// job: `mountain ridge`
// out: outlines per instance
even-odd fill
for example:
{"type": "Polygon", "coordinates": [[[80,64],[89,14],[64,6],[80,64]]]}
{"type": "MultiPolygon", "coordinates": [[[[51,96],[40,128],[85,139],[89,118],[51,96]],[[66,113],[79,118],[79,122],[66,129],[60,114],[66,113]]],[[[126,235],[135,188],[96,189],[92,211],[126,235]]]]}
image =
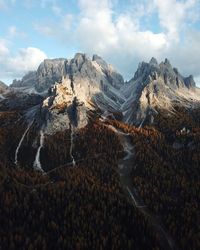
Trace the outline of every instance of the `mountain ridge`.
{"type": "Polygon", "coordinates": [[[43,111],[47,120],[51,117],[51,124],[56,124],[57,130],[64,128],[64,119],[69,124],[68,108],[73,103],[75,97],[77,101],[78,116],[77,125],[79,129],[87,123],[87,111],[91,109],[98,108],[101,110],[102,114],[121,113],[123,117],[123,121],[130,124],[142,125],[144,123],[153,123],[155,117],[160,110],[167,112],[172,113],[175,105],[179,105],[190,108],[200,102],[200,92],[196,85],[192,76],[184,77],[180,74],[177,68],[173,68],[169,60],[165,59],[166,61],[159,63],[153,56],[149,62],[141,62],[132,79],[125,83],[123,78],[111,65],[106,63],[100,56],[94,55],[90,59],[86,54],[80,53],[76,53],[73,59],[58,58],[54,59],[46,59],[41,63],[36,71],[27,73],[20,81],[13,80],[10,90],[22,92],[23,95],[30,94],[37,94],[43,97],[43,103],[40,107],[43,111]],[[62,126],[57,126],[59,124],[63,124],[62,126]]]}
{"type": "Polygon", "coordinates": [[[200,101],[200,92],[196,85],[192,76],[184,77],[179,73],[177,69],[172,67],[168,59],[167,59],[159,64],[155,58],[152,58],[149,63],[144,62],[140,63],[136,72],[133,78],[128,82],[126,87],[124,87],[123,92],[127,99],[125,103],[122,108],[124,116],[124,121],[128,123],[137,124],[141,124],[146,118],[149,113],[153,122],[153,114],[157,114],[156,108],[166,110],[172,113],[174,104],[177,105],[187,106],[195,100],[200,101]]]}
{"type": "Polygon", "coordinates": [[[4,233],[1,238],[3,249],[40,249],[41,245],[46,249],[111,249],[188,249],[192,247],[198,250],[199,242],[198,226],[199,206],[199,195],[200,153],[200,110],[199,89],[195,87],[192,77],[183,77],[167,60],[159,64],[154,57],[149,63],[141,63],[132,79],[128,82],[124,82],[123,77],[101,58],[95,54],[91,59],[80,53],[70,60],[45,61],[40,67],[39,71],[30,73],[14,86],[5,89],[0,100],[0,182],[2,193],[2,226],[4,233]]]}

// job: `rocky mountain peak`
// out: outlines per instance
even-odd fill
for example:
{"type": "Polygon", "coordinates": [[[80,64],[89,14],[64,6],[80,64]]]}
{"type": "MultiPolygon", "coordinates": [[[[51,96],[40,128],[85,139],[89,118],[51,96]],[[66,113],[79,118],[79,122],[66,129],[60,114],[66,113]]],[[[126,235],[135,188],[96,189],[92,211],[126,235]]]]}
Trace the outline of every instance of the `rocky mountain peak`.
{"type": "Polygon", "coordinates": [[[158,66],[158,62],[157,62],[156,58],[152,57],[149,63],[149,64],[157,67],[158,66]]]}
{"type": "Polygon", "coordinates": [[[149,63],[144,62],[140,63],[136,72],[133,78],[128,82],[127,87],[122,89],[127,99],[125,103],[122,108],[124,116],[124,120],[129,123],[133,122],[134,123],[142,123],[147,116],[152,121],[157,109],[167,110],[168,113],[173,108],[174,103],[183,106],[188,105],[189,99],[200,101],[199,92],[197,88],[196,88],[194,80],[192,76],[187,77],[183,77],[179,72],[177,68],[172,68],[172,66],[168,59],[165,59],[165,61],[158,64],[156,59],[152,58],[149,63]]]}
{"type": "Polygon", "coordinates": [[[0,101],[5,98],[4,97],[2,94],[6,93],[6,92],[8,88],[8,86],[4,83],[1,81],[0,82],[0,101]]]}
{"type": "Polygon", "coordinates": [[[74,62],[79,69],[83,63],[87,60],[89,59],[87,58],[86,54],[80,53],[76,53],[74,57],[71,61],[73,64],[74,62]]]}
{"type": "Polygon", "coordinates": [[[107,70],[109,69],[109,65],[107,64],[105,60],[104,60],[99,56],[95,54],[94,56],[93,54],[92,61],[98,62],[97,63],[98,65],[102,67],[102,69],[107,70]]]}
{"type": "Polygon", "coordinates": [[[99,56],[100,55],[94,54],[92,58],[92,61],[97,61],[98,59],[101,60],[103,59],[99,56]]]}
{"type": "Polygon", "coordinates": [[[165,58],[165,61],[158,64],[156,59],[152,58],[149,63],[144,62],[140,63],[136,72],[133,79],[130,81],[135,81],[136,83],[140,85],[145,86],[152,82],[153,81],[158,81],[169,87],[174,89],[181,88],[191,88],[195,87],[195,83],[193,77],[191,76],[187,77],[183,77],[179,72],[177,68],[172,68],[172,66],[169,60],[165,58]]]}
{"type": "Polygon", "coordinates": [[[170,61],[166,58],[165,59],[164,63],[166,67],[172,68],[170,61]]]}
{"type": "Polygon", "coordinates": [[[86,54],[78,53],[71,59],[53,59],[55,60],[48,59],[41,63],[36,72],[29,73],[18,83],[20,87],[28,81],[32,88],[39,92],[45,91],[45,98],[40,108],[41,116],[42,121],[38,121],[39,125],[46,121],[46,133],[53,133],[65,129],[66,129],[66,123],[70,126],[69,124],[75,124],[75,127],[80,128],[86,125],[87,121],[87,110],[91,108],[91,103],[104,111],[116,111],[120,110],[120,106],[124,102],[124,98],[120,91],[120,89],[124,83],[123,77],[100,57],[95,54],[91,60],[86,54]]]}
{"type": "Polygon", "coordinates": [[[48,97],[43,101],[41,110],[42,116],[46,122],[46,126],[45,131],[48,134],[52,134],[58,131],[63,131],[66,129],[70,129],[71,125],[77,128],[81,128],[85,126],[88,120],[87,115],[87,109],[84,103],[79,99],[79,95],[72,87],[71,83],[72,79],[68,76],[62,78],[62,81],[53,85],[49,91],[48,97]]]}
{"type": "Polygon", "coordinates": [[[123,77],[112,67],[105,62],[102,58],[96,55],[95,54],[91,60],[86,54],[80,53],[76,53],[74,58],[68,60],[63,58],[53,59],[46,59],[41,63],[36,71],[27,73],[21,80],[14,80],[11,86],[14,87],[29,87],[35,89],[36,92],[47,92],[49,88],[57,82],[61,82],[63,76],[69,76],[75,79],[75,82],[79,82],[83,87],[88,84],[99,89],[99,87],[107,84],[119,89],[124,83],[123,77]]]}
{"type": "Polygon", "coordinates": [[[0,89],[6,89],[8,87],[4,82],[0,81],[0,89]]]}
{"type": "Polygon", "coordinates": [[[153,56],[149,62],[144,62],[140,63],[134,77],[129,82],[125,84],[122,76],[110,65],[98,55],[93,55],[92,59],[83,53],[78,53],[71,59],[66,59],[62,58],[54,59],[47,59],[42,62],[36,71],[30,72],[23,77],[21,81],[15,81],[13,85],[35,89],[36,93],[41,92],[45,99],[42,105],[42,109],[44,113],[46,112],[51,119],[49,121],[49,129],[50,133],[55,130],[65,127],[65,121],[70,121],[71,117],[68,113],[69,110],[76,110],[76,123],[79,128],[87,122],[86,114],[88,109],[92,106],[96,106],[103,111],[114,112],[122,112],[127,122],[141,120],[147,113],[152,115],[155,111],[156,106],[166,109],[171,109],[173,101],[179,102],[183,99],[183,95],[188,98],[190,91],[196,91],[194,80],[192,76],[184,77],[180,74],[177,68],[173,68],[168,59],[160,63],[153,56]]]}
{"type": "Polygon", "coordinates": [[[59,59],[45,59],[39,66],[37,71],[36,72],[36,76],[37,80],[35,84],[35,86],[36,90],[40,92],[43,91],[56,82],[57,81],[61,81],[64,70],[65,64],[66,59],[62,58],[57,58],[59,59]]]}
{"type": "Polygon", "coordinates": [[[196,84],[192,75],[190,75],[190,76],[185,78],[184,81],[185,79],[185,85],[186,85],[188,89],[196,87],[196,84]]]}

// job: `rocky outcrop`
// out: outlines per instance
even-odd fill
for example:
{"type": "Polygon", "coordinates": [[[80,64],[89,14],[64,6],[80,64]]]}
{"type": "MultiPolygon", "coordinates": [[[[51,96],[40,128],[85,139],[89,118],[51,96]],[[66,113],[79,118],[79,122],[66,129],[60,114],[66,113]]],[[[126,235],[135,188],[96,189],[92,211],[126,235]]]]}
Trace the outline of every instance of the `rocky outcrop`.
{"type": "Polygon", "coordinates": [[[79,99],[87,105],[87,100],[92,100],[96,105],[102,109],[115,110],[119,110],[121,105],[124,101],[124,97],[121,97],[120,89],[124,83],[123,77],[114,70],[112,66],[108,65],[103,59],[95,55],[92,60],[85,55],[78,53],[75,57],[66,64],[65,69],[65,76],[67,76],[73,80],[73,87],[79,99]]]}
{"type": "Polygon", "coordinates": [[[183,77],[178,71],[178,69],[172,67],[171,64],[168,59],[165,59],[165,61],[158,64],[157,60],[154,58],[152,58],[149,63],[145,63],[145,62],[140,63],[138,68],[132,80],[130,81],[140,81],[144,86],[148,84],[152,81],[155,80],[162,79],[164,84],[169,87],[174,89],[188,87],[186,88],[190,88],[195,87],[195,83],[193,78],[191,75],[188,77],[183,77]]]}
{"type": "Polygon", "coordinates": [[[184,81],[185,85],[188,89],[193,88],[197,87],[196,86],[196,84],[194,80],[192,75],[190,75],[190,76],[185,78],[184,81]]]}
{"type": "Polygon", "coordinates": [[[23,80],[13,80],[13,82],[11,86],[12,87],[29,87],[34,86],[35,82],[36,84],[37,78],[36,72],[33,71],[28,73],[21,79],[23,80]]]}
{"type": "Polygon", "coordinates": [[[80,53],[77,53],[74,58],[69,60],[64,58],[54,59],[47,59],[39,65],[37,71],[30,72],[23,77],[22,80],[14,80],[11,86],[14,87],[24,87],[29,86],[33,87],[39,92],[46,90],[50,87],[56,82],[60,82],[63,76],[73,76],[75,78],[83,80],[83,79],[87,79],[91,84],[95,85],[99,85],[101,81],[111,84],[114,87],[119,89],[124,82],[123,77],[118,73],[114,70],[112,66],[107,64],[102,58],[96,55],[93,56],[92,60],[84,54],[80,53]]]}
{"type": "Polygon", "coordinates": [[[5,96],[3,96],[7,93],[8,89],[8,86],[4,83],[1,81],[0,82],[0,101],[4,100],[5,98],[5,96]]]}
{"type": "Polygon", "coordinates": [[[3,94],[7,91],[8,87],[6,84],[0,81],[0,101],[5,99],[5,98],[3,94]]]}
{"type": "Polygon", "coordinates": [[[47,129],[50,134],[58,130],[62,130],[68,128],[73,124],[75,128],[80,128],[85,126],[88,120],[87,115],[87,111],[92,108],[91,103],[99,107],[103,111],[107,110],[112,111],[119,111],[121,105],[124,101],[124,99],[120,94],[120,89],[124,83],[123,77],[114,70],[112,66],[108,65],[103,59],[96,55],[93,56],[92,60],[85,55],[86,54],[77,53],[74,58],[70,60],[66,60],[63,69],[63,74],[62,78],[59,82],[55,83],[49,92],[49,96],[43,102],[43,108],[50,118],[47,123],[47,129]]]}
{"type": "Polygon", "coordinates": [[[0,82],[0,92],[1,92],[5,91],[8,87],[6,84],[1,81],[0,82]]]}
{"type": "Polygon", "coordinates": [[[51,117],[51,126],[49,121],[48,123],[49,131],[60,129],[69,123],[68,108],[72,104],[77,106],[78,122],[77,126],[82,127],[87,123],[86,110],[91,107],[91,102],[103,111],[107,110],[113,112],[119,111],[122,103],[125,101],[123,96],[120,91],[121,88],[124,84],[123,77],[110,65],[105,62],[101,57],[94,55],[92,59],[81,53],[77,53],[71,60],[63,59],[55,59],[51,60],[49,59],[41,63],[36,72],[31,72],[24,76],[21,81],[14,81],[12,86],[15,91],[20,90],[27,93],[32,93],[45,95],[45,99],[42,108],[43,114],[48,112],[48,117],[51,117]],[[77,102],[73,102],[75,97],[77,102]]]}
{"type": "Polygon", "coordinates": [[[37,81],[36,82],[35,87],[38,92],[41,92],[47,89],[55,83],[61,81],[63,74],[66,61],[65,59],[61,58],[57,59],[49,59],[43,60],[45,61],[41,63],[36,73],[37,77],[37,81]]]}
{"type": "Polygon", "coordinates": [[[115,112],[122,116],[125,122],[141,126],[146,123],[153,123],[158,110],[165,110],[172,113],[174,105],[193,106],[195,102],[200,100],[199,90],[196,88],[194,80],[192,76],[184,77],[179,73],[178,69],[172,67],[171,63],[167,59],[159,64],[155,58],[152,58],[149,63],[143,62],[139,64],[138,68],[133,77],[129,82],[124,83],[123,77],[110,65],[97,55],[93,55],[92,59],[85,54],[78,53],[71,59],[48,59],[43,61],[35,72],[29,72],[19,81],[14,80],[12,86],[15,92],[18,91],[29,94],[39,94],[45,99],[40,109],[42,121],[38,123],[43,124],[46,118],[48,130],[51,134],[52,131],[62,129],[68,124],[72,122],[70,119],[69,110],[76,110],[77,124],[78,128],[84,126],[87,122],[87,110],[97,106],[103,113],[107,112],[109,114],[115,112]]]}
{"type": "Polygon", "coordinates": [[[45,120],[46,124],[45,129],[45,133],[52,134],[58,131],[63,131],[67,129],[70,129],[72,125],[78,129],[84,127],[87,123],[88,120],[87,115],[87,108],[84,103],[79,100],[72,86],[71,79],[67,77],[62,79],[62,83],[56,83],[51,89],[49,93],[50,95],[44,100],[41,108],[41,112],[45,115],[45,120]]]}
{"type": "Polygon", "coordinates": [[[30,72],[25,75],[21,80],[14,80],[11,86],[12,87],[34,87],[36,91],[41,92],[45,91],[46,90],[57,81],[59,81],[62,79],[64,67],[65,65],[66,59],[59,58],[57,59],[45,59],[39,66],[37,70],[37,71],[30,72]]]}
{"type": "Polygon", "coordinates": [[[155,116],[159,110],[167,110],[169,113],[173,111],[173,106],[176,105],[186,106],[190,106],[192,101],[200,101],[199,89],[197,89],[194,81],[192,76],[184,77],[179,73],[178,69],[172,67],[168,59],[167,59],[159,64],[155,58],[152,58],[148,64],[144,62],[140,63],[136,72],[133,78],[122,88],[122,92],[123,92],[126,98],[126,102],[122,105],[122,109],[124,117],[124,121],[128,123],[138,124],[144,123],[144,120],[149,123],[153,122],[155,116]]]}

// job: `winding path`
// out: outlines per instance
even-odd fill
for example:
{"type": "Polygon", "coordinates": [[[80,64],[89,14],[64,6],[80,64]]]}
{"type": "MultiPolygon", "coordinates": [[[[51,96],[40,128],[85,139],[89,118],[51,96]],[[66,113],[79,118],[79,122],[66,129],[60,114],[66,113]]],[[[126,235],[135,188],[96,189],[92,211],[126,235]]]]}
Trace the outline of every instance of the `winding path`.
{"type": "Polygon", "coordinates": [[[134,147],[131,142],[130,135],[123,132],[111,125],[108,125],[104,123],[104,125],[116,133],[123,147],[126,154],[123,159],[120,160],[118,166],[118,171],[120,176],[121,184],[122,182],[124,188],[128,195],[131,199],[134,206],[142,212],[149,220],[154,230],[157,234],[159,237],[160,243],[163,249],[177,249],[173,240],[162,223],[159,220],[148,208],[143,202],[138,193],[136,187],[134,187],[133,182],[131,178],[131,174],[133,170],[137,166],[134,162],[135,160],[135,156],[134,147]]]}

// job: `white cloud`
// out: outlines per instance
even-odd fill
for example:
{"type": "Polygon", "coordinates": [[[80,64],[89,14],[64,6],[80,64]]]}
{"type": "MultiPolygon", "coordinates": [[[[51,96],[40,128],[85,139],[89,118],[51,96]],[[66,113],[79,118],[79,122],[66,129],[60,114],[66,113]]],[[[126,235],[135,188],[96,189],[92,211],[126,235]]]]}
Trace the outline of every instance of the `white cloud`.
{"type": "MultiPolygon", "coordinates": [[[[113,7],[114,2],[107,0],[100,1],[96,0],[79,0],[79,3],[81,11],[77,28],[75,31],[76,39],[79,43],[80,50],[89,54],[96,53],[102,56],[120,70],[124,74],[125,78],[129,78],[133,75],[138,63],[143,60],[147,61],[153,56],[162,61],[165,57],[169,57],[174,65],[179,67],[181,72],[185,74],[190,74],[199,75],[200,69],[200,49],[199,51],[200,38],[195,30],[194,34],[189,33],[185,33],[188,29],[187,25],[194,21],[193,14],[196,13],[197,0],[189,0],[185,1],[171,0],[165,1],[161,0],[141,1],[134,9],[130,8],[130,10],[113,16],[114,12],[113,7]],[[147,14],[150,15],[157,13],[162,30],[158,33],[153,32],[150,28],[147,30],[140,26],[140,19],[144,17],[145,13],[144,9],[145,3],[147,7],[147,14]],[[182,35],[182,41],[178,40],[182,35]]],[[[197,20],[197,14],[194,19],[197,20]]]]}
{"type": "Polygon", "coordinates": [[[107,0],[99,1],[80,0],[80,5],[81,11],[80,20],[76,32],[76,39],[80,41],[79,45],[82,51],[86,51],[88,53],[95,53],[99,54],[112,63],[125,74],[125,77],[130,77],[133,73],[133,66],[136,67],[136,62],[141,59],[144,60],[154,55],[155,56],[160,57],[161,52],[168,47],[167,35],[161,32],[157,34],[149,30],[141,31],[137,21],[131,13],[122,13],[113,20],[112,15],[112,2],[107,0]]]}
{"type": "Polygon", "coordinates": [[[16,55],[11,54],[7,44],[1,40],[0,41],[0,78],[3,79],[8,79],[10,80],[16,78],[20,78],[26,73],[33,70],[36,70],[40,63],[46,58],[47,58],[46,54],[42,51],[40,49],[31,47],[25,48],[19,50],[16,55]]]}
{"type": "Polygon", "coordinates": [[[7,55],[8,53],[9,55],[9,50],[7,46],[7,41],[3,39],[0,39],[0,61],[1,59],[1,58],[7,55]]]}
{"type": "Polygon", "coordinates": [[[199,75],[193,79],[195,80],[195,81],[198,87],[200,87],[200,75],[199,75]]]}
{"type": "MultiPolygon", "coordinates": [[[[89,54],[98,54],[114,65],[127,79],[133,76],[138,63],[143,60],[148,61],[152,56],[156,57],[159,61],[167,57],[171,60],[174,66],[179,68],[181,73],[188,74],[200,75],[200,52],[199,48],[200,40],[200,36],[197,30],[191,32],[191,24],[198,21],[200,17],[200,0],[130,0],[130,4],[125,9],[120,8],[123,1],[115,0],[78,0],[80,13],[76,14],[62,8],[57,0],[22,0],[31,6],[39,6],[43,8],[48,8],[52,15],[56,15],[56,19],[38,21],[33,24],[34,29],[43,35],[50,36],[54,39],[58,40],[68,48],[76,47],[76,49],[89,54]],[[144,21],[150,20],[147,26],[144,25],[144,21]],[[153,27],[156,21],[157,21],[157,28],[153,27]],[[155,19],[152,22],[151,18],[155,19]],[[159,31],[155,32],[156,28],[159,31]]],[[[26,49],[25,51],[21,51],[14,57],[10,55],[7,61],[7,68],[11,68],[11,64],[16,65],[13,75],[22,74],[26,62],[29,66],[26,68],[33,68],[29,65],[29,61],[25,55],[29,53],[32,57],[30,50],[26,49]],[[16,66],[18,59],[20,63],[16,66]]],[[[8,53],[5,43],[0,40],[0,53],[8,53]]],[[[10,30],[11,37],[16,35],[19,31],[12,27],[10,30]]],[[[34,50],[33,54],[41,55],[41,59],[46,56],[35,51],[34,50]]],[[[35,63],[30,62],[31,66],[35,63]]],[[[0,3],[4,1],[0,0],[0,3]]]]}
{"type": "Polygon", "coordinates": [[[199,47],[200,41],[200,31],[193,31],[191,30],[187,32],[186,37],[181,43],[176,44],[172,44],[167,53],[170,57],[172,61],[172,63],[176,65],[185,75],[194,74],[192,75],[196,76],[200,75],[200,51],[199,47]]]}
{"type": "Polygon", "coordinates": [[[33,70],[37,69],[38,65],[47,57],[45,53],[39,49],[37,48],[29,47],[25,49],[20,49],[17,55],[13,57],[10,57],[7,62],[7,67],[15,72],[15,74],[21,76],[22,74],[27,72],[33,70]]]}
{"type": "Polygon", "coordinates": [[[197,0],[187,0],[183,1],[177,0],[152,0],[130,1],[130,6],[124,10],[116,12],[116,5],[120,6],[121,1],[115,0],[79,0],[80,13],[74,17],[71,13],[61,14],[59,23],[40,23],[34,28],[41,33],[52,37],[59,40],[67,46],[73,44],[78,45],[78,49],[91,55],[95,53],[100,55],[115,66],[127,79],[133,76],[138,63],[143,60],[147,61],[153,56],[162,61],[166,56],[171,60],[174,65],[179,67],[181,71],[187,74],[190,72],[195,75],[199,75],[200,55],[198,47],[200,43],[200,37],[194,34],[186,34],[191,22],[198,20],[199,16],[197,0]],[[160,31],[156,33],[150,25],[146,30],[142,25],[142,21],[151,17],[153,15],[158,17],[158,27],[160,23],[160,31]],[[190,54],[194,55],[188,59],[190,54]],[[185,62],[190,62],[189,65],[185,62]]]}
{"type": "Polygon", "coordinates": [[[180,1],[174,0],[169,0],[165,1],[161,0],[154,0],[155,7],[157,8],[158,13],[161,26],[166,29],[171,39],[175,39],[178,40],[179,38],[179,33],[184,24],[188,21],[188,18],[191,19],[190,11],[192,10],[193,12],[193,6],[194,8],[197,1],[195,0],[180,1]]]}

